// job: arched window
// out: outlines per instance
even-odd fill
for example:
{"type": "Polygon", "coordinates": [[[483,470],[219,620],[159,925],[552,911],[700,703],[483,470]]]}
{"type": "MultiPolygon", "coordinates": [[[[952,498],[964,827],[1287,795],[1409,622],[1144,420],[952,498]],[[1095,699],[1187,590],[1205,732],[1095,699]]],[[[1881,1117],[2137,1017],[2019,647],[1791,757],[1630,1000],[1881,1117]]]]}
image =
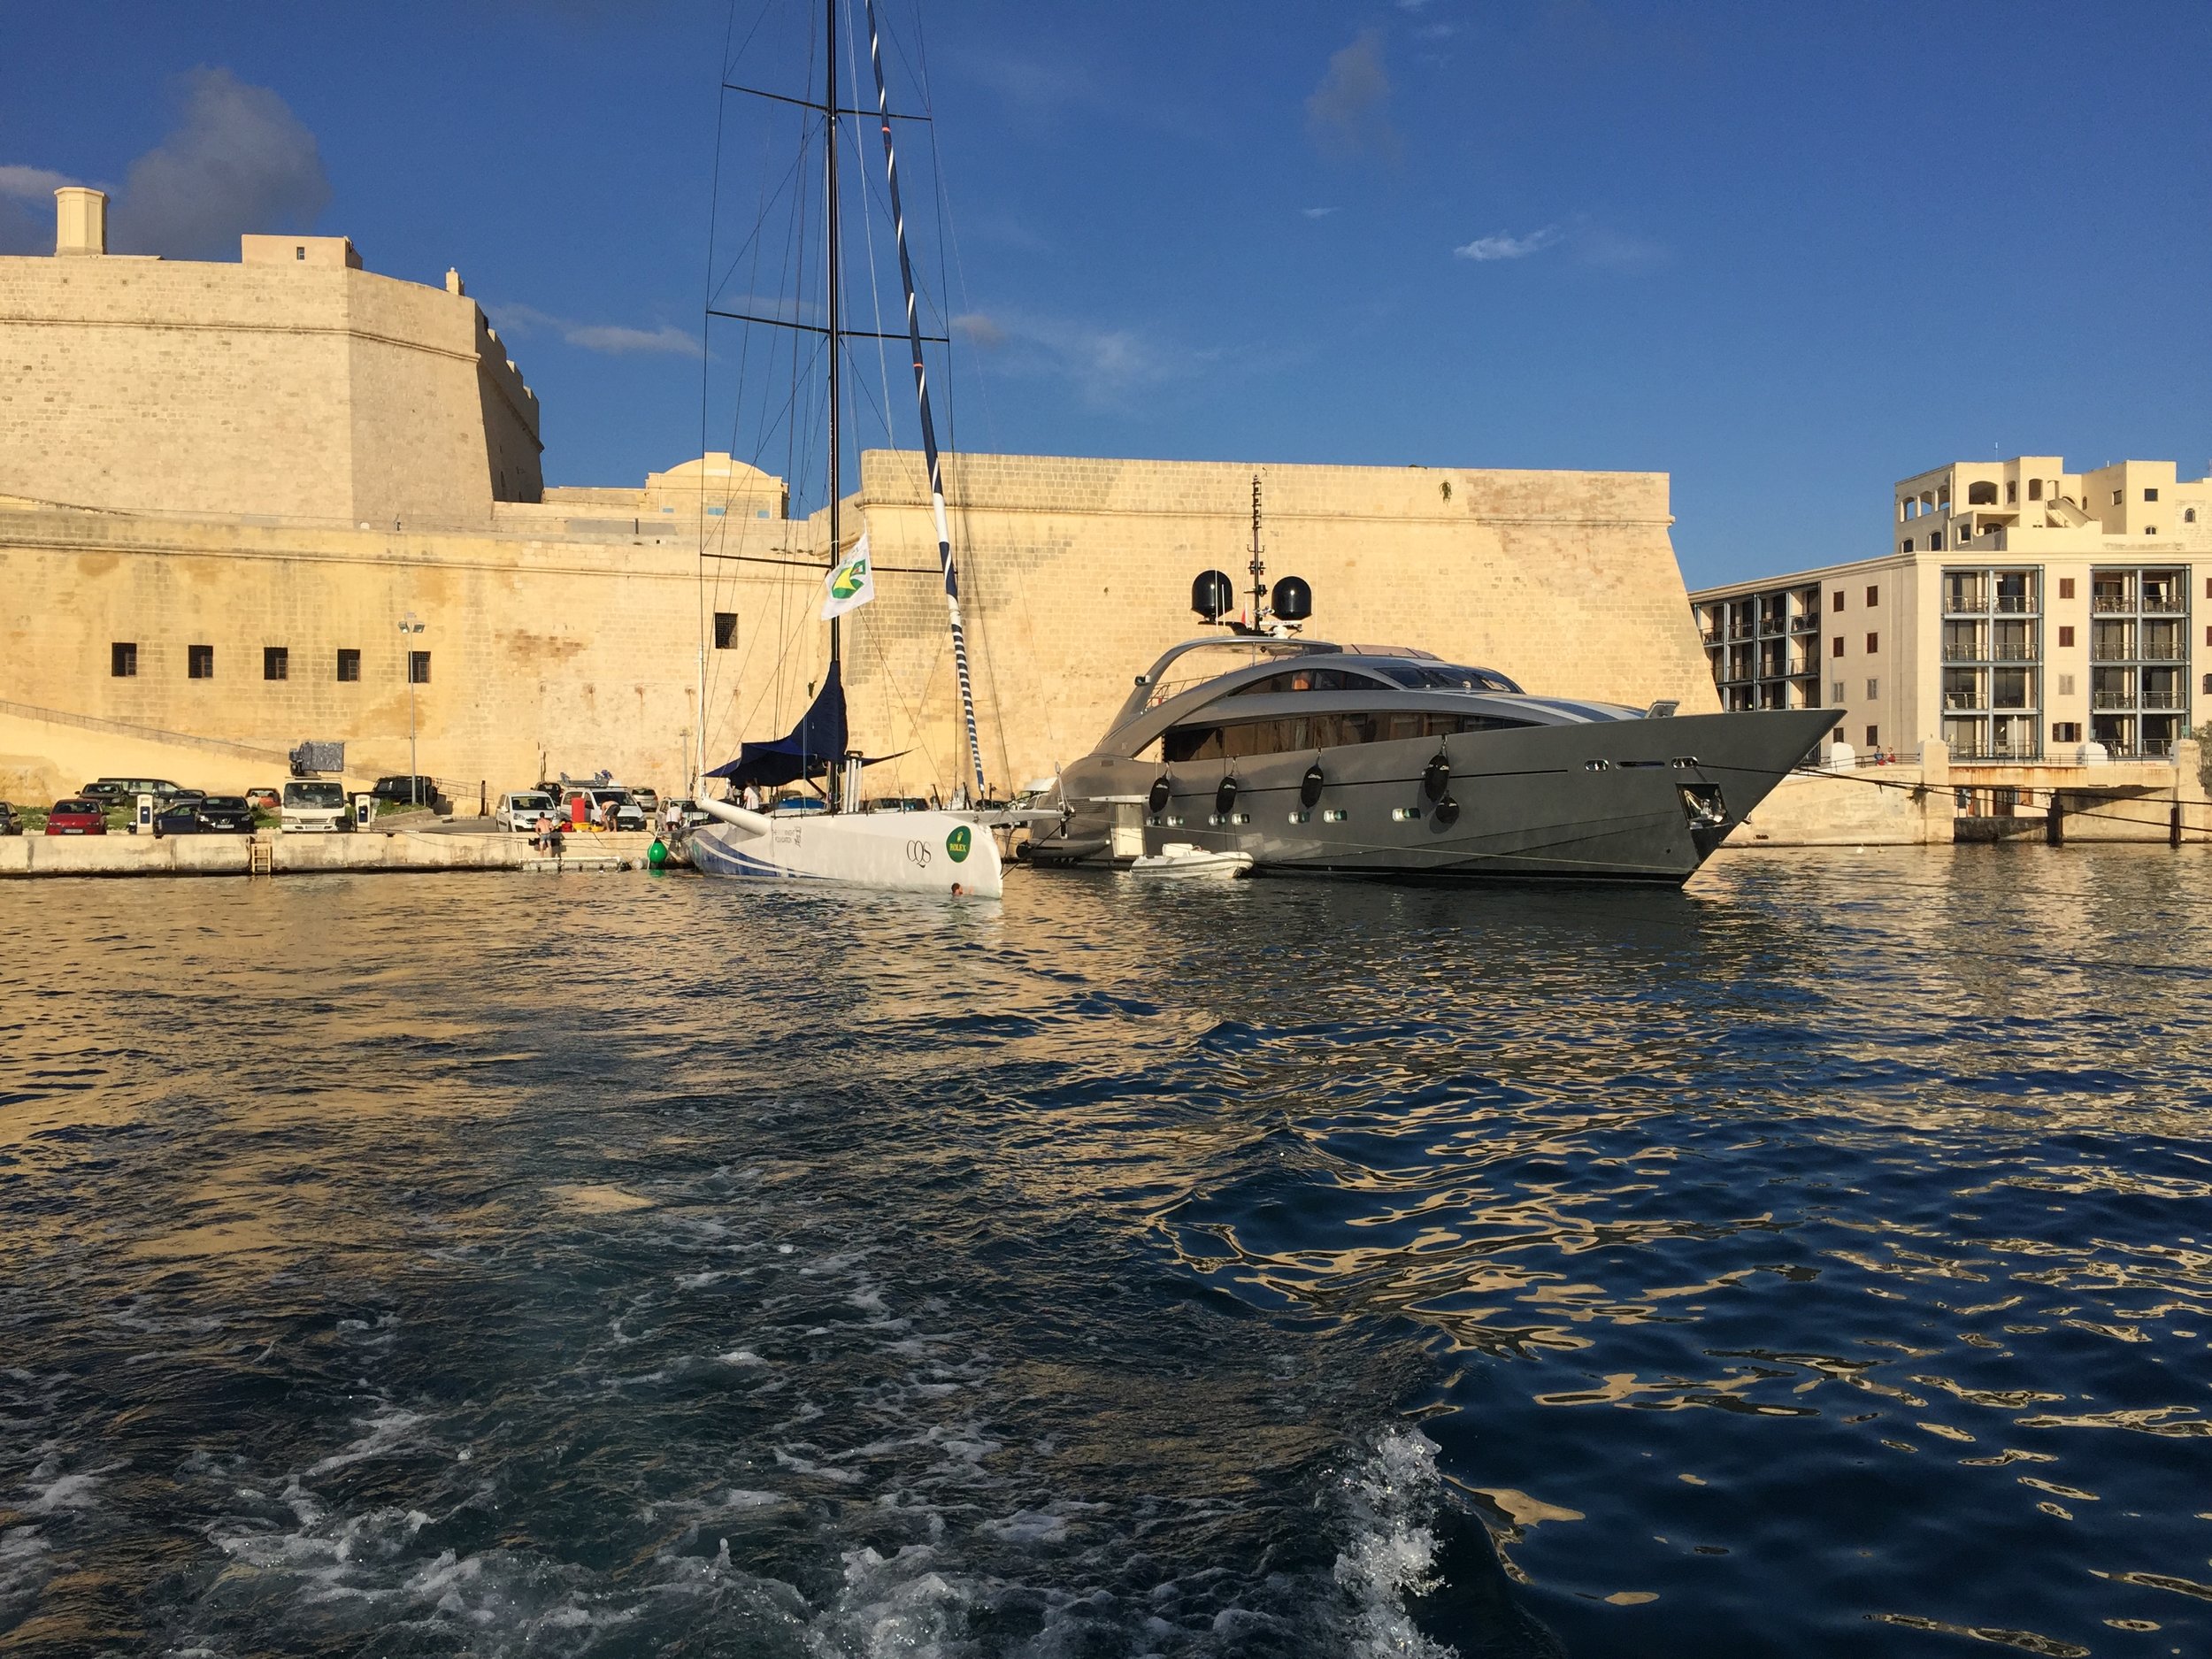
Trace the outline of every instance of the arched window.
{"type": "Polygon", "coordinates": [[[2184,511],[2184,522],[2193,524],[2197,521],[2197,511],[2193,508],[2188,508],[2184,511]]]}
{"type": "Polygon", "coordinates": [[[2031,502],[2039,501],[2042,498],[2043,482],[2040,479],[2031,479],[2028,485],[2028,498],[2031,502]]]}
{"type": "Polygon", "coordinates": [[[1999,497],[1995,483],[1989,481],[1980,481],[1970,484],[1967,501],[1967,505],[1995,505],[1999,497]]]}

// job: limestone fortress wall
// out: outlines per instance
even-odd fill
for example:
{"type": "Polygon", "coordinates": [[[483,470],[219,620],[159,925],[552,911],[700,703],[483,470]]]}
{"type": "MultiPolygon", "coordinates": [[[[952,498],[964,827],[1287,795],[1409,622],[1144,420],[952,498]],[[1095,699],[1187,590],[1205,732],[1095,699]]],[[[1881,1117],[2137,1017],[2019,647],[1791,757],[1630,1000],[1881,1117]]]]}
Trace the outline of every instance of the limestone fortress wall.
{"type": "MultiPolygon", "coordinates": [[[[442,290],[366,273],[343,239],[249,238],[240,265],[118,259],[99,251],[96,223],[71,240],[69,202],[54,258],[0,258],[0,798],[49,800],[103,772],[138,772],[232,789],[281,779],[284,752],[303,738],[346,741],[351,778],[408,769],[411,650],[428,651],[427,680],[411,687],[420,766],[461,795],[607,767],[629,781],[681,790],[703,716],[710,762],[789,726],[821,678],[827,641],[815,617],[827,553],[825,514],[790,520],[783,482],[725,456],[690,460],[634,488],[541,488],[536,402],[456,277],[442,290]]],[[[1015,787],[1086,752],[1141,669],[1197,626],[1187,610],[1191,578],[1209,566],[1243,580],[1253,472],[1263,474],[1268,571],[1312,583],[1318,637],[1405,644],[1502,668],[1533,689],[1709,710],[1717,702],[1671,547],[1664,475],[958,456],[947,465],[990,780],[1015,787]]],[[[870,754],[909,753],[871,773],[871,793],[945,793],[964,772],[934,541],[918,456],[869,452],[844,526],[872,534],[879,598],[849,618],[846,669],[856,741],[870,754]]]]}

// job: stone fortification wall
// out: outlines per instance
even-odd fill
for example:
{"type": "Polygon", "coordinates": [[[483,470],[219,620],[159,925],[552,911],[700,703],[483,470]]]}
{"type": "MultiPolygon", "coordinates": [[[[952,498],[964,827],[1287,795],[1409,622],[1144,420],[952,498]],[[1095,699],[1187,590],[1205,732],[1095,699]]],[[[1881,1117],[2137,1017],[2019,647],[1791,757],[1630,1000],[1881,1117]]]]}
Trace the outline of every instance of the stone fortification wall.
{"type": "Polygon", "coordinates": [[[296,517],[376,524],[488,525],[494,498],[534,500],[540,487],[537,404],[469,298],[326,262],[224,264],[96,257],[0,259],[0,494],[111,511],[296,517]]]}
{"type": "MultiPolygon", "coordinates": [[[[1187,608],[1192,578],[1211,567],[1246,585],[1253,472],[1263,477],[1267,576],[1302,575],[1314,588],[1313,636],[1344,642],[1402,644],[1503,670],[1531,689],[1641,704],[1669,696],[1694,712],[1718,707],[1669,538],[1668,480],[1657,474],[1155,462],[968,455],[946,463],[989,776],[1019,784],[1087,751],[1141,672],[1168,646],[1203,631],[1187,608]]],[[[910,452],[869,452],[859,497],[879,564],[879,601],[852,618],[855,725],[872,753],[917,746],[947,784],[960,774],[949,654],[924,469],[910,452]]]]}
{"type": "MultiPolygon", "coordinates": [[[[446,532],[0,508],[0,797],[49,799],[98,774],[150,768],[171,741],[162,774],[211,788],[266,782],[283,751],[303,738],[345,740],[354,777],[408,771],[406,649],[431,651],[431,680],[414,696],[420,769],[469,789],[524,787],[547,772],[611,769],[628,781],[680,789],[697,738],[703,677],[710,760],[789,728],[822,679],[827,637],[818,620],[826,518],[765,517],[781,488],[764,474],[710,497],[726,513],[702,517],[699,490],[670,475],[659,492],[557,492],[543,506],[503,507],[490,528],[446,532]],[[213,678],[189,677],[194,644],[212,648],[213,678]],[[135,647],[135,675],[111,673],[115,644],[135,647]],[[339,649],[360,652],[360,680],[337,680],[339,649]],[[263,653],[285,649],[287,678],[265,679],[263,653]],[[396,625],[411,611],[426,632],[403,640],[396,625]]],[[[1652,475],[1278,466],[1265,468],[1268,570],[1313,584],[1317,637],[1410,646],[1499,667],[1536,690],[1709,710],[1715,698],[1667,538],[1666,480],[1652,475]]],[[[1199,627],[1187,609],[1191,578],[1210,566],[1242,577],[1249,530],[1249,466],[970,456],[949,468],[990,782],[1018,786],[1088,751],[1140,670],[1199,627]]],[[[878,601],[849,618],[847,662],[855,741],[871,755],[912,751],[869,774],[871,794],[947,793],[964,774],[934,541],[918,457],[870,453],[846,534],[869,528],[879,561],[878,601]]]]}

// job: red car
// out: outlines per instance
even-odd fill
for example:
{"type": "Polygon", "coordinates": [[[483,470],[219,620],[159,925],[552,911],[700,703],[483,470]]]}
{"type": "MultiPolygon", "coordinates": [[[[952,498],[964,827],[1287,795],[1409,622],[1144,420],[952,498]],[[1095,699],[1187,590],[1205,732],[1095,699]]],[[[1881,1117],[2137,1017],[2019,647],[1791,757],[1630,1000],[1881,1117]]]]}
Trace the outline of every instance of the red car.
{"type": "Polygon", "coordinates": [[[90,799],[73,798],[56,802],[48,817],[45,830],[47,835],[82,835],[104,834],[106,831],[104,810],[101,803],[90,799]]]}

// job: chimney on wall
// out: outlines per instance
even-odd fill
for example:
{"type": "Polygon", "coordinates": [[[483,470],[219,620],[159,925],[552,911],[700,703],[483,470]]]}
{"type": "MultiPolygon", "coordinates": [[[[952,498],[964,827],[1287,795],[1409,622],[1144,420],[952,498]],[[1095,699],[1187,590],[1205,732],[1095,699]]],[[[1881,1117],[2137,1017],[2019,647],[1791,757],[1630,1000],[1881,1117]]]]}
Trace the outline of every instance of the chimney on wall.
{"type": "Polygon", "coordinates": [[[104,255],[107,251],[107,197],[104,192],[85,187],[68,186],[57,188],[57,257],[84,255],[104,255]]]}

